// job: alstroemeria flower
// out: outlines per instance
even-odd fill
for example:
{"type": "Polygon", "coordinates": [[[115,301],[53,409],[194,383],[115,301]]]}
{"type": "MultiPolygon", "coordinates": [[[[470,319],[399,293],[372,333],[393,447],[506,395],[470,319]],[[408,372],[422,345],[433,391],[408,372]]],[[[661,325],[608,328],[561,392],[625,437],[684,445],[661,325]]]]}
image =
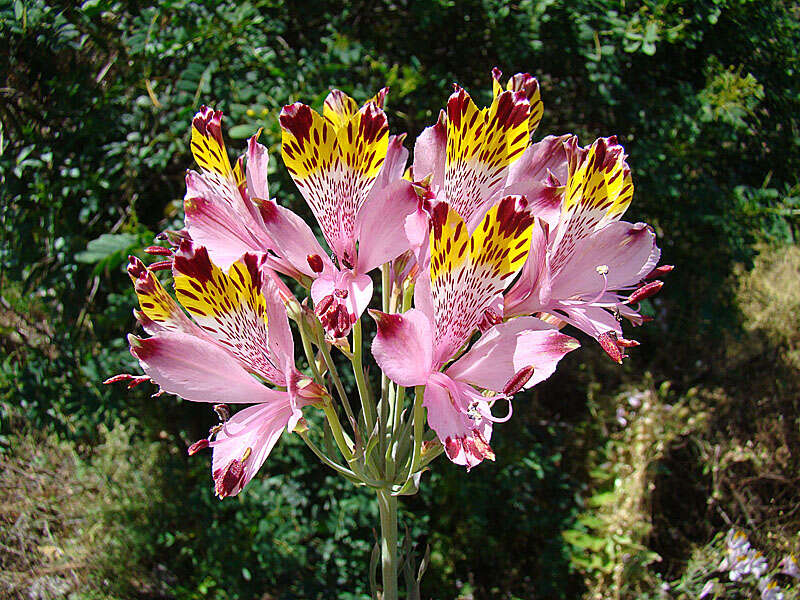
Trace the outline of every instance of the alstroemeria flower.
{"type": "Polygon", "coordinates": [[[489,445],[493,422],[500,420],[492,415],[491,407],[497,400],[508,399],[520,389],[529,387],[548,377],[565,354],[579,345],[574,340],[552,329],[545,323],[532,317],[521,318],[493,327],[467,352],[452,364],[447,365],[469,341],[483,319],[486,309],[520,269],[527,257],[534,219],[527,211],[525,200],[519,197],[506,197],[489,210],[471,236],[464,221],[454,209],[443,203],[434,206],[429,246],[430,266],[417,280],[415,291],[415,308],[400,315],[371,311],[379,327],[371,349],[378,365],[391,380],[404,387],[425,385],[424,400],[429,424],[443,444],[451,461],[469,468],[494,455],[489,445]],[[485,396],[472,386],[493,392],[492,396],[485,396]]]}
{"type": "Polygon", "coordinates": [[[343,337],[366,308],[372,295],[372,280],[366,273],[402,254],[409,247],[403,228],[404,219],[415,209],[417,197],[408,181],[402,179],[408,154],[402,145],[403,137],[389,136],[386,116],[382,109],[384,90],[360,108],[352,98],[334,89],[325,100],[322,116],[305,104],[297,103],[284,107],[280,117],[283,160],[294,181],[316,217],[323,235],[336,258],[337,265],[324,269],[319,256],[309,253],[309,262],[315,261],[316,278],[310,289],[316,311],[328,334],[334,337],[343,337]]]}
{"type": "Polygon", "coordinates": [[[624,151],[614,137],[598,139],[590,148],[579,148],[574,137],[563,145],[563,161],[567,170],[565,186],[558,179],[559,168],[548,170],[549,188],[562,187],[560,209],[555,220],[552,213],[541,215],[542,221],[535,229],[530,253],[519,280],[504,297],[503,309],[505,318],[544,312],[595,337],[614,360],[621,363],[625,348],[638,343],[623,338],[618,317],[623,316],[638,325],[645,320],[631,305],[659,290],[662,284],[658,281],[643,283],[653,273],[660,256],[653,230],[644,223],[631,224],[619,220],[631,202],[633,187],[624,151]],[[623,296],[619,291],[636,290],[629,296],[623,296]]]}
{"type": "Polygon", "coordinates": [[[128,270],[134,282],[141,309],[136,315],[152,336],[144,339],[129,335],[131,351],[149,378],[163,390],[191,401],[232,404],[252,404],[212,431],[210,438],[193,445],[189,453],[211,446],[214,452],[212,473],[216,492],[220,498],[238,494],[259,469],[283,431],[292,431],[302,415],[301,409],[322,396],[323,391],[295,369],[293,341],[285,309],[263,255],[247,254],[231,265],[227,273],[211,262],[205,248],[183,243],[173,261],[176,297],[193,319],[189,319],[156,278],[138,259],[132,257],[128,270]],[[287,388],[283,391],[267,388],[261,381],[287,388]]]}

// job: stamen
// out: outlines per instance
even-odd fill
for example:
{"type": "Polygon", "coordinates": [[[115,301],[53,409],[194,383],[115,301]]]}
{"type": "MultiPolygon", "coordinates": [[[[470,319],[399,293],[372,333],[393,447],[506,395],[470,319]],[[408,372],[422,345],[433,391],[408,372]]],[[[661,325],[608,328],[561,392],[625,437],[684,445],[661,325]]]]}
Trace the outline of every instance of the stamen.
{"type": "Polygon", "coordinates": [[[597,273],[603,277],[604,284],[602,290],[591,300],[577,302],[569,305],[576,307],[594,304],[600,300],[605,295],[608,290],[608,280],[607,276],[609,269],[607,265],[598,265],[596,268],[597,273]]]}
{"type": "Polygon", "coordinates": [[[319,303],[318,302],[315,308],[315,311],[318,316],[320,316],[327,312],[330,308],[334,301],[333,295],[328,295],[321,299],[319,303]]]}

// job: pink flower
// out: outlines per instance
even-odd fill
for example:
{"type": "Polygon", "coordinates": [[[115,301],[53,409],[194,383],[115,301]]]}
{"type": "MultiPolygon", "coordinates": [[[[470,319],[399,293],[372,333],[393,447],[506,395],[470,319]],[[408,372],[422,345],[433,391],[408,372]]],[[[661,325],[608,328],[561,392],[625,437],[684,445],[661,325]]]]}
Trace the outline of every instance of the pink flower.
{"type": "Polygon", "coordinates": [[[486,309],[520,269],[527,255],[533,221],[522,198],[506,197],[490,210],[470,237],[463,219],[444,202],[434,207],[430,240],[430,265],[417,281],[415,292],[415,308],[400,315],[371,311],[379,327],[371,349],[378,365],[391,380],[404,387],[425,386],[423,403],[428,412],[428,422],[443,444],[450,460],[469,468],[494,455],[489,445],[493,423],[507,419],[493,416],[492,407],[499,400],[509,400],[514,393],[545,379],[553,372],[559,359],[578,345],[573,339],[557,332],[541,321],[529,316],[491,327],[468,351],[442,371],[447,364],[469,341],[484,319],[486,309]],[[489,396],[482,394],[475,387],[494,392],[489,396]]]}
{"type": "Polygon", "coordinates": [[[151,336],[144,339],[129,335],[131,351],[149,378],[163,390],[191,401],[232,404],[253,404],[212,430],[210,437],[190,447],[190,454],[208,446],[214,449],[212,474],[217,495],[223,497],[238,494],[258,470],[284,430],[292,431],[302,415],[302,408],[320,398],[325,392],[295,369],[293,341],[287,317],[265,255],[246,254],[231,265],[227,273],[211,262],[205,248],[183,243],[173,262],[176,297],[193,318],[188,318],[155,277],[138,259],[132,257],[128,268],[141,304],[137,316],[151,336]],[[286,387],[287,391],[272,390],[260,381],[286,387]]]}
{"type": "Polygon", "coordinates": [[[623,337],[619,321],[621,316],[638,325],[645,320],[632,305],[658,291],[662,285],[661,281],[644,282],[654,271],[660,256],[653,230],[643,223],[631,224],[619,220],[631,201],[633,190],[630,172],[623,149],[614,137],[598,139],[590,148],[579,148],[574,137],[563,144],[552,163],[544,180],[545,194],[559,200],[559,212],[549,210],[539,213],[541,220],[535,229],[530,253],[519,280],[504,297],[503,309],[505,317],[545,313],[555,320],[571,324],[596,338],[614,360],[621,363],[625,348],[639,344],[623,337]],[[619,292],[634,290],[628,297],[619,292]]]}

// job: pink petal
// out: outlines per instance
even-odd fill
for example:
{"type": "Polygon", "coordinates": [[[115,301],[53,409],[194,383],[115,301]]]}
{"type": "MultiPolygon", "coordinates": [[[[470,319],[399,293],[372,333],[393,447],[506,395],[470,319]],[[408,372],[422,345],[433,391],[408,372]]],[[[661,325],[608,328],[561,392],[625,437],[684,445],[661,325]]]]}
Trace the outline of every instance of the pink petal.
{"type": "MultiPolygon", "coordinates": [[[[285,385],[285,374],[281,368],[284,355],[276,356],[270,343],[272,322],[267,322],[261,288],[270,275],[264,266],[264,255],[246,254],[231,266],[227,273],[220,269],[210,261],[205,248],[183,243],[174,260],[174,274],[176,295],[178,299],[208,336],[223,347],[239,360],[244,368],[277,385],[285,385]]],[[[277,288],[272,290],[277,297],[277,288]]]]}
{"type": "Polygon", "coordinates": [[[288,393],[282,393],[282,399],[273,403],[264,403],[249,407],[237,412],[217,435],[216,440],[210,444],[213,448],[212,473],[215,483],[215,491],[220,498],[237,495],[253,477],[263,464],[282,433],[287,429],[291,420],[298,421],[300,410],[292,407],[288,400],[288,393]]]}
{"type": "Polygon", "coordinates": [[[520,159],[510,165],[504,195],[518,194],[525,196],[529,203],[532,213],[554,227],[558,222],[563,194],[554,193],[554,183],[565,185],[567,178],[567,156],[563,143],[573,136],[567,135],[560,136],[548,136],[539,142],[528,147],[520,159]]]}
{"type": "Polygon", "coordinates": [[[555,300],[562,300],[577,296],[595,296],[605,287],[609,290],[614,290],[637,284],[641,280],[654,268],[660,257],[660,251],[656,245],[655,235],[652,229],[643,223],[632,224],[625,222],[614,222],[588,237],[579,241],[564,266],[552,279],[551,297],[555,300]],[[598,265],[607,267],[607,286],[598,270],[598,265]]]}
{"type": "Polygon", "coordinates": [[[272,278],[264,277],[261,286],[261,291],[266,301],[266,309],[270,350],[277,363],[284,366],[284,374],[290,373],[290,369],[285,366],[287,362],[294,367],[294,346],[292,334],[289,324],[287,312],[276,283],[272,278]]]}
{"type": "Polygon", "coordinates": [[[432,369],[432,360],[433,346],[431,325],[427,315],[416,309],[412,309],[402,314],[388,314],[375,310],[369,311],[377,324],[377,333],[372,344],[372,352],[379,367],[394,382],[405,387],[425,384],[432,369]]]}
{"type": "Polygon", "coordinates": [[[270,237],[244,206],[244,202],[238,190],[228,181],[209,173],[201,175],[190,171],[186,175],[187,190],[184,202],[187,229],[193,240],[199,244],[207,247],[215,263],[225,270],[246,252],[265,252],[272,246],[270,237]]]}
{"type": "Polygon", "coordinates": [[[138,359],[145,373],[166,392],[175,394],[189,401],[217,403],[247,403],[276,401],[282,397],[282,393],[272,390],[257,382],[239,363],[231,354],[209,341],[181,333],[166,332],[144,340],[130,335],[131,354],[138,359]]]}
{"type": "Polygon", "coordinates": [[[404,222],[404,231],[410,248],[414,253],[419,263],[426,262],[428,247],[430,216],[423,208],[418,208],[407,216],[404,222]]]}
{"type": "Polygon", "coordinates": [[[495,456],[489,445],[492,432],[492,421],[481,418],[475,410],[470,411],[471,404],[486,400],[467,385],[454,381],[444,374],[438,373],[431,376],[425,390],[423,404],[427,410],[428,423],[444,446],[448,458],[456,464],[463,465],[470,469],[485,459],[494,460],[495,456]]]}
{"type": "Polygon", "coordinates": [[[441,188],[444,184],[444,177],[446,154],[446,129],[443,123],[443,114],[440,114],[439,120],[435,125],[425,128],[416,140],[414,150],[414,158],[412,170],[414,180],[419,181],[432,174],[431,185],[436,188],[441,188]]]}
{"type": "Polygon", "coordinates": [[[519,317],[494,327],[488,331],[473,345],[471,349],[446,370],[446,374],[455,380],[469,383],[478,387],[497,392],[501,392],[516,374],[527,367],[534,367],[533,375],[523,387],[527,389],[549,377],[555,370],[558,362],[569,352],[579,347],[577,340],[558,332],[542,321],[533,317],[519,317]]]}
{"type": "Polygon", "coordinates": [[[322,265],[322,272],[327,272],[334,269],[330,259],[319,243],[309,226],[298,216],[292,211],[270,200],[260,203],[259,210],[268,236],[274,240],[275,251],[279,256],[283,257],[299,272],[315,278],[318,274],[310,264],[310,257],[317,257],[322,265]]]}
{"type": "Polygon", "coordinates": [[[248,144],[246,172],[247,188],[247,193],[251,199],[261,199],[266,200],[270,197],[269,192],[267,175],[268,173],[268,156],[267,149],[262,145],[257,142],[258,133],[249,139],[248,144]]]}
{"type": "Polygon", "coordinates": [[[544,288],[546,296],[549,292],[550,284],[549,273],[546,262],[548,233],[547,225],[540,221],[534,225],[533,233],[529,255],[517,281],[505,295],[504,300],[504,315],[508,317],[529,315],[542,310],[540,299],[540,293],[544,288]]]}
{"type": "Polygon", "coordinates": [[[377,178],[370,193],[371,196],[380,192],[380,190],[403,178],[409,154],[407,149],[403,145],[406,135],[393,135],[389,137],[387,151],[385,159],[377,178]]]}
{"type": "Polygon", "coordinates": [[[371,195],[358,212],[357,225],[359,241],[358,254],[358,272],[366,273],[395,258],[410,248],[404,227],[406,218],[416,210],[417,196],[410,182],[399,179],[390,185],[371,195]]]}

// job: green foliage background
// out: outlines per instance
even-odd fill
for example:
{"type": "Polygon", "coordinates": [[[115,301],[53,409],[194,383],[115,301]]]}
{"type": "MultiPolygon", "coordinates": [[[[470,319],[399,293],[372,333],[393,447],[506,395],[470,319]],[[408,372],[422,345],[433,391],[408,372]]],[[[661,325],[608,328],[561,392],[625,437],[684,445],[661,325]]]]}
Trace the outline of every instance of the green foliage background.
{"type": "MultiPolygon", "coordinates": [[[[0,1],[0,236],[0,389],[2,462],[38,472],[22,450],[29,442],[57,462],[67,444],[78,465],[65,476],[83,483],[114,472],[108,452],[130,468],[109,483],[107,495],[84,492],[83,525],[58,527],[64,540],[87,539],[81,527],[108,532],[91,538],[99,557],[76,574],[72,597],[259,598],[362,598],[376,512],[369,495],[335,479],[293,440],[283,440],[259,478],[240,497],[220,503],[213,498],[206,459],[182,451],[210,425],[208,412],[170,398],[150,399],[145,391],[102,388],[99,382],[112,373],[136,370],[123,336],[134,327],[132,290],[122,267],[157,231],[180,226],[190,118],[203,102],[224,110],[233,148],[259,128],[271,154],[271,191],[281,202],[309,215],[279,161],[278,111],[297,99],[318,106],[332,86],[363,100],[388,83],[390,126],[413,137],[435,120],[455,80],[486,102],[492,67],[534,73],[541,82],[546,114],[537,134],[575,132],[583,142],[617,133],[630,155],[637,195],[626,219],[649,221],[659,234],[664,262],[678,266],[661,295],[648,307],[657,321],[635,333],[643,344],[620,369],[590,342],[563,361],[559,373],[518,403],[514,420],[496,431],[497,461],[466,474],[443,461],[404,507],[413,539],[432,546],[432,565],[422,585],[425,597],[530,598],[659,597],[660,584],[673,581],[674,597],[693,593],[696,572],[713,573],[713,557],[702,563],[702,549],[731,523],[738,523],[776,552],[797,548],[798,517],[782,509],[797,504],[798,394],[796,312],[772,322],[768,317],[798,299],[790,283],[777,305],[774,290],[753,296],[767,277],[797,278],[799,260],[778,271],[769,261],[752,271],[756,256],[783,256],[796,242],[800,201],[800,7],[791,1],[437,0],[319,2],[239,1],[0,1]],[[617,410],[633,393],[647,393],[663,417],[656,430],[632,413],[629,428],[619,426],[617,410]],[[633,508],[620,502],[620,488],[637,494],[633,508]],[[637,441],[659,451],[623,452],[637,441]],[[633,472],[648,485],[626,487],[633,472]],[[737,487],[757,481],[737,497],[737,487]]],[[[35,550],[29,563],[5,561],[3,583],[22,598],[46,561],[35,550]]],[[[17,503],[3,509],[1,522],[11,528],[25,509],[17,503]]]]}

